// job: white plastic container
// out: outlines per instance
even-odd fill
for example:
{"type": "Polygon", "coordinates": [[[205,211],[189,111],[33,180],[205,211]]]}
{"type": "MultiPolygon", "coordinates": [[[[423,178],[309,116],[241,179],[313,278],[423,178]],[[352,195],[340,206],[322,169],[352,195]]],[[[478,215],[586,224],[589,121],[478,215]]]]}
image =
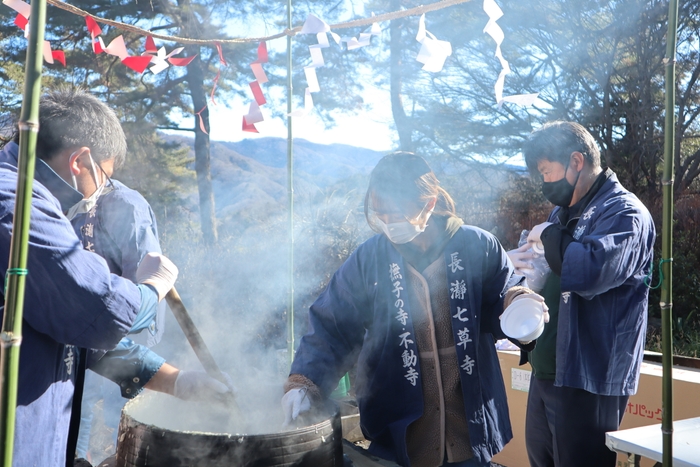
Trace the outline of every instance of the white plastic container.
{"type": "Polygon", "coordinates": [[[540,336],[544,329],[544,313],[542,303],[536,300],[529,298],[520,298],[512,302],[504,311],[500,320],[500,324],[503,331],[507,336],[522,342],[532,341],[540,336]]]}

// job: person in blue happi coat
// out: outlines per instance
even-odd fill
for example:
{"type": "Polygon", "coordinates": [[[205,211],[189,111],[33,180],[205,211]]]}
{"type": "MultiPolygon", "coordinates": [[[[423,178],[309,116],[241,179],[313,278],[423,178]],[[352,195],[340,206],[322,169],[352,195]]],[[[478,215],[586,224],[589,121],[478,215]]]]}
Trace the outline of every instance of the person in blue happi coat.
{"type": "MultiPolygon", "coordinates": [[[[153,319],[157,303],[173,285],[178,271],[171,262],[161,255],[153,255],[139,267],[137,274],[139,285],[111,273],[104,259],[83,249],[70,223],[63,214],[61,204],[49,190],[50,181],[44,182],[44,176],[54,173],[48,165],[37,160],[36,177],[33,184],[25,298],[24,302],[17,396],[13,467],[60,467],[66,465],[66,453],[75,386],[84,371],[87,357],[79,348],[112,349],[129,331],[135,322],[153,319]]],[[[3,282],[7,275],[18,175],[14,165],[0,161],[0,270],[3,282]]]]}
{"type": "Polygon", "coordinates": [[[329,396],[343,374],[357,362],[355,389],[364,437],[371,441],[369,452],[407,467],[486,466],[512,437],[504,384],[494,342],[503,337],[498,318],[509,303],[522,297],[542,298],[520,284],[508,256],[496,238],[484,230],[464,224],[456,215],[453,201],[422,157],[400,151],[383,157],[372,172],[365,200],[365,213],[368,224],[377,234],[358,247],[340,268],[309,310],[310,330],[300,341],[282,401],[287,423],[329,396]]]}
{"type": "MultiPolygon", "coordinates": [[[[637,391],[645,341],[649,289],[645,283],[652,266],[655,229],[651,215],[639,199],[624,188],[610,169],[601,167],[600,152],[592,135],[579,123],[559,121],[545,125],[532,133],[522,149],[530,173],[541,181],[543,194],[555,206],[547,221],[532,228],[528,237],[529,244],[540,242],[551,271],[542,291],[550,310],[551,320],[532,351],[525,355],[532,365],[534,374],[530,382],[526,420],[526,443],[530,464],[534,467],[614,467],[618,456],[605,446],[605,433],[619,428],[629,397],[637,391]]],[[[509,252],[515,263],[527,262],[525,247],[509,252]]]]}
{"type": "MultiPolygon", "coordinates": [[[[126,140],[116,115],[105,104],[86,92],[74,88],[51,91],[40,99],[40,128],[37,141],[38,177],[61,202],[63,210],[72,221],[85,249],[106,258],[109,271],[133,281],[137,280],[138,267],[149,253],[160,253],[154,216],[146,200],[139,194],[109,177],[123,162],[126,154],[126,140]]],[[[87,451],[93,404],[105,394],[105,420],[116,433],[122,397],[133,398],[145,388],[162,391],[184,399],[213,399],[231,389],[200,371],[184,371],[167,364],[164,359],[147,348],[162,336],[162,314],[164,307],[160,306],[157,313],[145,315],[133,324],[128,337],[121,340],[116,347],[107,352],[93,349],[87,352],[87,367],[118,385],[103,385],[96,374],[88,371],[86,393],[80,439],[70,439],[82,456],[87,451]],[[108,396],[116,392],[116,399],[108,396]]],[[[16,141],[7,144],[0,153],[0,160],[16,166],[18,147],[16,141]]],[[[68,465],[72,465],[73,454],[68,452],[68,465]]]]}

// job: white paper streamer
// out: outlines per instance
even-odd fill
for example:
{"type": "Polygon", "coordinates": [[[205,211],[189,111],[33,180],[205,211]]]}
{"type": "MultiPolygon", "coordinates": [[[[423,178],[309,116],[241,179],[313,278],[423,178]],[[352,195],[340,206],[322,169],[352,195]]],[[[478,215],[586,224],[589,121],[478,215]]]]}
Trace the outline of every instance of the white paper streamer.
{"type": "Polygon", "coordinates": [[[539,93],[502,96],[503,92],[505,76],[511,72],[509,64],[504,58],[501,51],[501,44],[504,39],[504,32],[496,22],[499,19],[503,16],[503,12],[494,0],[484,0],[483,9],[490,18],[483,31],[494,39],[496,43],[496,50],[495,55],[500,61],[502,68],[494,87],[496,99],[499,109],[504,102],[510,102],[515,104],[524,106],[531,105],[536,101],[539,93]]]}
{"type": "Polygon", "coordinates": [[[173,56],[178,54],[184,50],[184,47],[180,47],[173,50],[169,53],[166,53],[165,47],[161,47],[154,55],[152,52],[146,52],[142,55],[152,55],[152,60],[153,66],[150,67],[150,69],[154,74],[158,74],[169,67],[168,59],[173,56]]]}
{"type": "Polygon", "coordinates": [[[31,11],[31,6],[27,3],[21,0],[4,0],[1,2],[14,10],[26,18],[29,19],[31,11]]]}
{"type": "Polygon", "coordinates": [[[47,63],[52,64],[54,63],[51,46],[49,42],[50,41],[44,40],[43,45],[43,51],[42,49],[44,59],[47,63]]]}
{"type": "Polygon", "coordinates": [[[315,69],[321,67],[325,64],[321,50],[330,46],[327,33],[330,33],[337,44],[340,40],[338,35],[330,32],[330,26],[322,20],[309,13],[300,33],[301,34],[315,34],[319,43],[309,46],[312,64],[304,68],[307,84],[307,88],[305,89],[304,108],[296,110],[287,115],[299,117],[307,115],[313,108],[313,101],[310,93],[320,91],[320,87],[318,81],[315,69]]]}
{"type": "Polygon", "coordinates": [[[452,54],[451,44],[447,41],[438,40],[435,36],[426,30],[425,25],[425,13],[419,18],[419,26],[416,39],[421,44],[421,48],[416,58],[417,61],[425,65],[421,69],[431,72],[438,72],[442,70],[446,57],[452,54]]]}
{"type": "Polygon", "coordinates": [[[248,113],[243,117],[248,125],[252,125],[256,123],[262,122],[264,119],[262,112],[258,104],[254,100],[250,104],[248,113]]]}
{"type": "Polygon", "coordinates": [[[360,33],[358,37],[344,37],[341,41],[346,43],[347,47],[347,50],[352,50],[369,45],[372,36],[377,36],[381,34],[381,29],[378,23],[374,23],[364,31],[360,33]]]}
{"type": "Polygon", "coordinates": [[[118,57],[122,60],[129,56],[126,47],[122,34],[113,39],[109,46],[105,46],[105,45],[101,36],[97,37],[104,52],[118,57]]]}

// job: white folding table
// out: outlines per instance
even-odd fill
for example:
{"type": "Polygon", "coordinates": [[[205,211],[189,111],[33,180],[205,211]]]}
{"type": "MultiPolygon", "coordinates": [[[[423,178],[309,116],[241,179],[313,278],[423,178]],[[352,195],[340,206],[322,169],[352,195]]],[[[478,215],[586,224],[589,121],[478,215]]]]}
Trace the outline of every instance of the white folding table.
{"type": "MultiPolygon", "coordinates": [[[[640,457],[644,457],[656,461],[658,466],[662,463],[662,433],[660,424],[616,431],[606,433],[606,444],[611,450],[635,457],[635,466],[638,466],[640,457]]],[[[700,467],[700,417],[683,420],[673,422],[673,467],[700,467]]]]}

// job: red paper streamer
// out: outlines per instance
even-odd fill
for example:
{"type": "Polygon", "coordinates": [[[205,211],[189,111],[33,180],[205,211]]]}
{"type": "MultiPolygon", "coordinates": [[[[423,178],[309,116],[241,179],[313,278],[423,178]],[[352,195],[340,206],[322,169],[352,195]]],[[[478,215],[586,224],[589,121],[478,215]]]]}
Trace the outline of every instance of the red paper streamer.
{"type": "Polygon", "coordinates": [[[259,133],[254,124],[248,124],[245,118],[245,116],[243,116],[242,121],[242,131],[248,132],[259,133]]]}
{"type": "MultiPolygon", "coordinates": [[[[220,75],[220,69],[219,69],[215,78],[213,81],[213,85],[212,90],[210,94],[210,99],[213,104],[216,105],[216,103],[214,99],[214,95],[220,75]]],[[[220,43],[216,42],[215,45],[219,54],[220,64],[227,66],[228,64],[224,58],[222,48],[220,43]]]]}
{"type": "Polygon", "coordinates": [[[64,51],[58,50],[54,51],[52,51],[52,55],[53,59],[59,61],[65,68],[66,64],[66,61],[64,51]]]}
{"type": "Polygon", "coordinates": [[[152,36],[148,36],[146,37],[145,48],[146,52],[156,52],[157,54],[157,48],[155,44],[154,40],[152,36]]]}
{"type": "Polygon", "coordinates": [[[100,27],[97,23],[92,17],[86,15],[85,19],[88,30],[93,37],[93,38],[102,34],[102,31],[100,27]]]}
{"type": "Polygon", "coordinates": [[[220,61],[220,63],[226,66],[228,65],[225,59],[224,58],[221,44],[218,42],[215,43],[219,55],[220,61]]]}
{"type": "Polygon", "coordinates": [[[147,67],[151,63],[152,56],[130,56],[123,59],[122,62],[123,64],[138,73],[143,73],[147,67]]]}
{"type": "Polygon", "coordinates": [[[93,51],[96,55],[104,52],[100,43],[96,38],[103,32],[99,26],[93,18],[87,15],[85,18],[88,31],[91,34],[93,51]]]}
{"type": "Polygon", "coordinates": [[[168,61],[171,65],[178,66],[186,66],[193,61],[196,56],[195,54],[194,56],[181,58],[173,57],[169,58],[168,61]]]}
{"type": "Polygon", "coordinates": [[[14,21],[14,24],[20,28],[20,29],[25,30],[26,26],[28,23],[28,19],[22,15],[18,14],[14,21]]]}
{"type": "Polygon", "coordinates": [[[196,112],[196,114],[199,118],[199,124],[200,128],[203,133],[208,134],[208,133],[205,128],[203,118],[201,115],[201,114],[207,107],[206,103],[203,108],[200,111],[196,112]]]}
{"type": "Polygon", "coordinates": [[[259,44],[257,52],[258,55],[258,59],[253,63],[267,63],[268,61],[268,53],[266,45],[266,41],[265,43],[264,41],[259,44]]]}
{"type": "Polygon", "coordinates": [[[220,75],[220,70],[218,70],[215,78],[213,81],[213,86],[210,94],[210,98],[211,102],[215,105],[217,105],[214,99],[214,95],[220,75]]]}
{"type": "Polygon", "coordinates": [[[265,104],[266,100],[263,94],[262,90],[258,81],[254,81],[249,84],[253,94],[256,102],[259,106],[265,104]]]}

